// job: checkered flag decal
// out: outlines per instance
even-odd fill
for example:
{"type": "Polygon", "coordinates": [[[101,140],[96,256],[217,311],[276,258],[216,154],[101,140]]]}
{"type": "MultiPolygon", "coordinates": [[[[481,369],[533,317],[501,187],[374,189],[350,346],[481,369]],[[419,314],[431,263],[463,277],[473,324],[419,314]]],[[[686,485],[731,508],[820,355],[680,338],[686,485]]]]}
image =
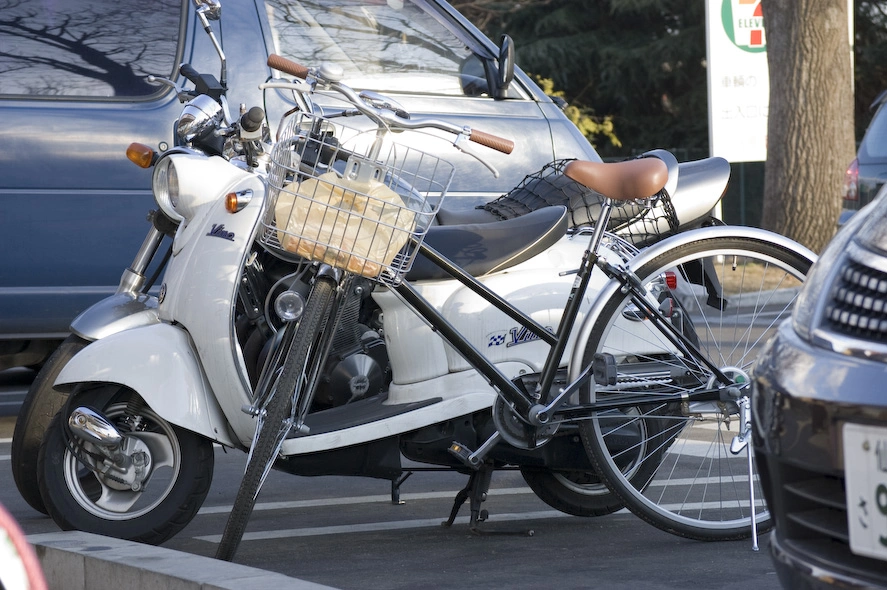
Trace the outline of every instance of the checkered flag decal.
{"type": "Polygon", "coordinates": [[[506,337],[505,333],[499,333],[501,334],[496,334],[489,336],[488,341],[488,347],[500,346],[505,343],[505,337],[506,337]]]}

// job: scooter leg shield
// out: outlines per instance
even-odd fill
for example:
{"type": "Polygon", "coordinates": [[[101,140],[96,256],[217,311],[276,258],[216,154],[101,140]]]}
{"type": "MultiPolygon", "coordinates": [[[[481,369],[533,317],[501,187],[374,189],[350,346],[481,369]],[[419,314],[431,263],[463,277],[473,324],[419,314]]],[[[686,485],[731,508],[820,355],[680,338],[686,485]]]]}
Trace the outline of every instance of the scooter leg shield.
{"type": "Polygon", "coordinates": [[[126,386],[136,391],[155,412],[166,421],[228,446],[236,446],[229,434],[226,419],[200,367],[196,353],[185,330],[168,324],[154,324],[113,334],[91,343],[72,358],[59,374],[54,387],[61,389],[80,383],[108,382],[126,386]]]}

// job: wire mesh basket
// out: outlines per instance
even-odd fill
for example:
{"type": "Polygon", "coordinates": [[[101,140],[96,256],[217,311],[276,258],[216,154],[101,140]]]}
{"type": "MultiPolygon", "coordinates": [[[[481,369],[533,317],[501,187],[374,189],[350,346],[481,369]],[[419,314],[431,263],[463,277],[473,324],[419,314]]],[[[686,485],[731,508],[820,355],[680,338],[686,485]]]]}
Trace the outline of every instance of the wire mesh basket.
{"type": "MultiPolygon", "coordinates": [[[[565,176],[562,171],[572,159],[561,159],[549,163],[537,172],[528,175],[515,188],[498,198],[478,207],[488,210],[501,219],[511,219],[546,206],[563,205],[567,207],[570,218],[570,226],[574,229],[593,226],[599,216],[604,196],[565,176]]],[[[607,229],[639,247],[646,246],[676,232],[679,225],[677,216],[668,194],[664,191],[647,199],[616,202],[607,229]]]]}
{"type": "Polygon", "coordinates": [[[361,131],[342,124],[337,120],[306,113],[299,113],[289,118],[272,152],[269,178],[270,192],[262,222],[264,227],[258,239],[269,248],[313,261],[317,261],[391,285],[399,284],[410,268],[421,243],[439,209],[454,172],[453,166],[444,160],[413,148],[389,141],[386,133],[361,131]]]}

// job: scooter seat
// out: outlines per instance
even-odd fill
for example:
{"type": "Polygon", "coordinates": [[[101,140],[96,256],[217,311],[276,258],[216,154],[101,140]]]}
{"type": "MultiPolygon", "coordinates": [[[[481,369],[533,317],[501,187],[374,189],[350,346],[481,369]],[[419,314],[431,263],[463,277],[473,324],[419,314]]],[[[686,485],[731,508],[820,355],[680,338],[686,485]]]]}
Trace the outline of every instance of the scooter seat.
{"type": "MultiPolygon", "coordinates": [[[[431,226],[425,238],[425,243],[473,276],[480,276],[508,268],[531,258],[553,245],[566,233],[568,226],[567,209],[561,205],[543,208],[510,220],[481,223],[470,223],[453,225],[431,226]]],[[[405,278],[411,281],[453,278],[447,273],[420,253],[416,257],[412,268],[405,278]]]]}

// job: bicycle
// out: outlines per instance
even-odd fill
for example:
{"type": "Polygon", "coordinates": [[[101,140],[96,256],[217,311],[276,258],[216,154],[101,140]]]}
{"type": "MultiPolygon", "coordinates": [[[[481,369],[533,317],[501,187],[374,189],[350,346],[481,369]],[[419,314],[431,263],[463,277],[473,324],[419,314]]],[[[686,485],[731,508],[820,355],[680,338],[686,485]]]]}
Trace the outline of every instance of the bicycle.
{"type": "MultiPolygon", "coordinates": [[[[309,433],[307,421],[330,343],[344,309],[345,296],[364,277],[405,304],[497,392],[491,415],[496,429],[475,450],[454,440],[448,451],[473,475],[455,504],[450,524],[461,503],[470,498],[472,531],[483,516],[480,506],[489,484],[491,451],[502,442],[518,450],[534,450],[551,441],[560,429],[575,428],[601,480],[635,514],[663,530],[692,539],[721,540],[755,537],[772,525],[756,480],[749,443],[750,424],[748,371],[756,351],[780,320],[790,313],[796,293],[816,255],[782,236],[758,229],[715,226],[683,232],[638,252],[605,229],[615,207],[622,203],[653,205],[665,184],[665,164],[652,157],[611,164],[577,161],[566,166],[565,175],[605,196],[597,224],[573,237],[591,234],[575,274],[558,328],[552,330],[520,310],[422,239],[437,210],[422,195],[417,210],[399,204],[394,222],[381,222],[347,206],[326,203],[319,224],[308,234],[283,222],[277,199],[301,178],[330,183],[332,192],[354,190],[334,177],[321,181],[315,167],[327,151],[325,170],[331,169],[340,152],[356,178],[390,178],[399,172],[386,166],[375,147],[356,156],[335,139],[332,121],[323,116],[299,114],[303,122],[290,125],[273,149],[270,183],[276,193],[267,206],[263,244],[278,255],[312,259],[317,270],[297,321],[288,326],[269,366],[278,372],[261,375],[258,399],[250,411],[260,419],[244,477],[217,555],[229,560],[238,546],[262,482],[278,455],[285,456],[287,443],[309,433]],[[508,376],[414,287],[407,274],[417,255],[520,324],[528,338],[545,343],[550,349],[539,374],[508,376]],[[356,217],[406,238],[378,261],[365,250],[350,251],[339,241],[323,240],[323,219],[328,212],[356,217]],[[589,309],[586,299],[593,274],[605,278],[589,309]],[[418,215],[427,216],[420,231],[413,231],[418,215]],[[726,434],[734,422],[739,426],[735,435],[726,434]],[[406,226],[399,215],[409,209],[406,226]],[[569,359],[562,358],[574,342],[569,359]]],[[[324,68],[310,69],[273,55],[268,65],[307,81],[267,83],[310,95],[317,87],[339,92],[351,105],[335,116],[365,115],[375,122],[373,146],[379,145],[392,131],[430,127],[455,134],[491,147],[507,147],[502,139],[423,119],[412,119],[384,97],[361,97],[324,68]]]]}

